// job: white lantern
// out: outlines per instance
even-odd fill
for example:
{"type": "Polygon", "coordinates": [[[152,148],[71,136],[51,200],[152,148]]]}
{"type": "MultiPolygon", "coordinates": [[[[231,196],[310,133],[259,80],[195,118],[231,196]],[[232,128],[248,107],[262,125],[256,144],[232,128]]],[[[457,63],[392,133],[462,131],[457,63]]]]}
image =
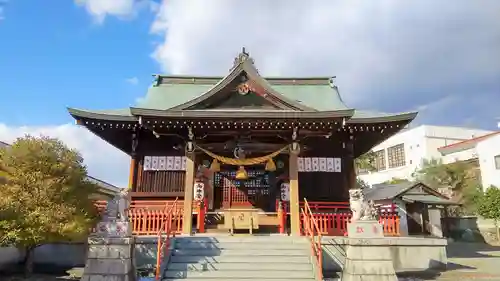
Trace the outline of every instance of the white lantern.
{"type": "Polygon", "coordinates": [[[204,197],[204,183],[200,182],[196,182],[194,185],[194,200],[197,201],[202,201],[204,197]]]}

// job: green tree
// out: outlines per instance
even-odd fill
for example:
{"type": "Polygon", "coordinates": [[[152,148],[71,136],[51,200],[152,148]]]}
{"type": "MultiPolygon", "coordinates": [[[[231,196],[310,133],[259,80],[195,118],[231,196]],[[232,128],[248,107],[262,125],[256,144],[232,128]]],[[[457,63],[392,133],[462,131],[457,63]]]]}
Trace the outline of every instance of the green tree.
{"type": "Polygon", "coordinates": [[[373,151],[369,151],[355,159],[355,165],[358,170],[362,170],[364,171],[371,172],[376,170],[375,161],[375,154],[373,151]]]}
{"type": "Polygon", "coordinates": [[[66,147],[60,140],[44,137],[38,137],[27,136],[16,140],[12,146],[0,149],[0,175],[3,179],[0,183],[0,246],[14,246],[24,249],[26,254],[25,263],[25,272],[29,275],[32,271],[32,251],[41,244],[60,241],[71,241],[80,240],[87,236],[97,217],[97,211],[89,196],[95,192],[97,187],[86,180],[87,173],[82,158],[79,153],[66,147]]]}
{"type": "Polygon", "coordinates": [[[497,187],[491,186],[486,191],[483,196],[482,195],[478,201],[478,214],[485,218],[493,220],[495,225],[496,230],[497,240],[500,241],[500,230],[499,226],[500,218],[500,191],[497,187]]]}
{"type": "Polygon", "coordinates": [[[414,173],[415,180],[422,182],[432,188],[438,190],[442,188],[451,190],[453,200],[463,205],[460,207],[450,207],[448,210],[455,214],[474,213],[476,209],[476,198],[480,192],[481,186],[479,179],[479,171],[477,168],[477,164],[468,162],[461,161],[448,164],[443,164],[441,160],[434,159],[424,161],[422,168],[414,173]]]}
{"type": "Polygon", "coordinates": [[[356,182],[357,188],[362,189],[368,188],[370,187],[368,183],[367,183],[358,177],[356,180],[356,182]]]}
{"type": "Polygon", "coordinates": [[[394,184],[405,183],[410,182],[409,180],[400,178],[391,178],[393,179],[383,182],[386,184],[394,184]]]}

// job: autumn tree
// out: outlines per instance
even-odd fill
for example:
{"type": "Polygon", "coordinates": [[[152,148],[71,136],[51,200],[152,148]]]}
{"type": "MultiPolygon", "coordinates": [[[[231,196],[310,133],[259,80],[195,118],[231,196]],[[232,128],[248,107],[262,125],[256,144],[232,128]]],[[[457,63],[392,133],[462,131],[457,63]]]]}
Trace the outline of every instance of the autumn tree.
{"type": "Polygon", "coordinates": [[[89,197],[97,190],[96,186],[87,180],[87,173],[82,158],[78,152],[70,149],[60,141],[54,138],[25,136],[16,140],[12,146],[0,149],[0,168],[2,180],[0,182],[0,246],[14,246],[24,249],[26,254],[25,263],[25,272],[29,275],[32,271],[32,251],[41,244],[62,241],[71,241],[80,240],[86,237],[97,216],[97,211],[89,197]]]}
{"type": "Polygon", "coordinates": [[[500,189],[499,189],[491,185],[486,191],[480,198],[478,201],[478,214],[487,219],[493,220],[496,230],[497,240],[500,241],[500,230],[499,226],[500,220],[500,189]]]}
{"type": "Polygon", "coordinates": [[[481,184],[479,178],[479,171],[475,163],[460,161],[448,164],[444,164],[441,160],[435,159],[424,161],[422,168],[414,173],[415,180],[422,182],[432,188],[438,190],[442,188],[451,190],[452,199],[457,202],[462,204],[462,207],[454,208],[450,207],[449,209],[456,214],[469,213],[475,213],[476,209],[476,200],[480,193],[481,189],[481,184]]]}

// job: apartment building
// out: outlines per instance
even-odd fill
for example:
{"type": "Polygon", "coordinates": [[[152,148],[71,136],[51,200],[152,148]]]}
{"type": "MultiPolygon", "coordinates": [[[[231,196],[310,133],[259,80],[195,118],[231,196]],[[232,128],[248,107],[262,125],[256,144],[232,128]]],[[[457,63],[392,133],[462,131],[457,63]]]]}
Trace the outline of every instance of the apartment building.
{"type": "Polygon", "coordinates": [[[463,155],[445,156],[440,152],[440,148],[459,143],[486,135],[494,133],[493,131],[458,127],[422,125],[417,127],[406,129],[374,147],[376,171],[360,173],[359,178],[371,185],[385,182],[394,178],[411,179],[414,172],[420,169],[425,159],[442,159],[446,156],[448,160],[457,158],[464,160],[468,157],[477,157],[474,151],[462,152],[463,155]]]}
{"type": "Polygon", "coordinates": [[[442,159],[443,163],[450,163],[467,160],[477,160],[480,169],[482,185],[485,189],[490,186],[500,187],[500,131],[496,131],[485,135],[468,140],[442,147],[437,150],[442,154],[442,159]]]}

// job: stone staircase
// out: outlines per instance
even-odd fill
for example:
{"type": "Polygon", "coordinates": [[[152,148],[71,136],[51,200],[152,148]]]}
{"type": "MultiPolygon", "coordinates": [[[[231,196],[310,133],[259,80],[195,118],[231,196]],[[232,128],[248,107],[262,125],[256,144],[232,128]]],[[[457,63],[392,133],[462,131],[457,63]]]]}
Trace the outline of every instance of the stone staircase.
{"type": "Polygon", "coordinates": [[[174,248],[168,264],[163,276],[163,281],[177,280],[216,281],[246,281],[250,280],[271,281],[312,281],[316,279],[310,254],[310,245],[308,239],[301,237],[273,236],[236,236],[220,235],[216,236],[177,237],[174,242],[174,248]]]}

